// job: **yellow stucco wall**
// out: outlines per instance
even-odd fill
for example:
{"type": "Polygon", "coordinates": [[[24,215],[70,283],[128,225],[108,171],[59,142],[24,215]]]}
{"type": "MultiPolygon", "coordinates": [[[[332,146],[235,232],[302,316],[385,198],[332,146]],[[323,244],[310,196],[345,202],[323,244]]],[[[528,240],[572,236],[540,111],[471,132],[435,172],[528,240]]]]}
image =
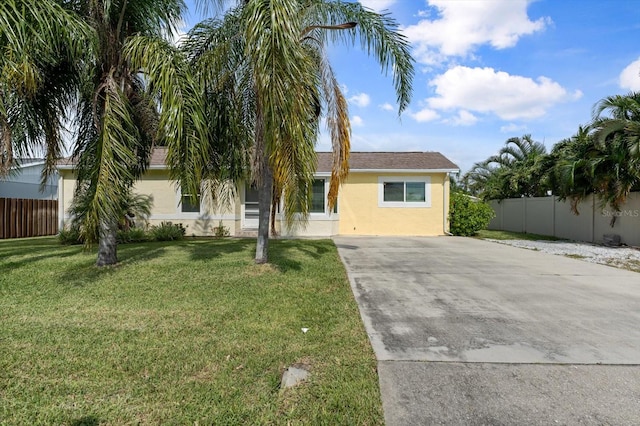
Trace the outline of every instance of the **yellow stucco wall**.
{"type": "MultiPolygon", "coordinates": [[[[236,217],[235,212],[240,210],[240,201],[237,196],[231,205],[220,208],[208,207],[208,203],[204,201],[201,213],[182,213],[179,204],[179,194],[176,185],[169,179],[167,170],[149,170],[142,179],[136,182],[133,189],[135,193],[149,195],[153,197],[152,213],[148,221],[148,226],[158,225],[164,221],[170,221],[176,223],[182,223],[187,229],[187,235],[196,235],[200,236],[213,235],[213,227],[219,226],[220,222],[229,229],[231,235],[235,235],[240,228],[240,219],[236,217]]],[[[72,201],[76,183],[75,175],[70,170],[60,170],[61,178],[59,184],[59,197],[63,211],[59,212],[61,220],[60,226],[64,226],[68,219],[68,210],[72,201]]]]}
{"type": "MultiPolygon", "coordinates": [[[[308,236],[355,235],[414,235],[418,236],[443,235],[446,227],[448,232],[448,199],[449,183],[446,173],[429,174],[431,207],[413,207],[395,208],[378,206],[379,188],[379,176],[411,176],[420,177],[426,174],[396,173],[364,173],[352,172],[342,186],[339,193],[338,213],[319,220],[311,216],[307,228],[298,228],[294,233],[286,229],[278,219],[277,223],[279,230],[284,235],[308,236]]],[[[169,180],[167,172],[162,170],[150,170],[134,187],[135,193],[152,195],[154,200],[149,225],[157,225],[163,221],[181,222],[186,226],[188,235],[212,235],[213,227],[218,226],[220,219],[230,231],[230,235],[236,235],[242,231],[242,195],[239,193],[232,205],[222,209],[209,208],[205,205],[202,213],[182,213],[178,204],[179,199],[176,186],[169,180]]],[[[62,170],[59,185],[59,195],[64,212],[60,217],[64,221],[73,196],[76,181],[72,171],[62,170]]]]}
{"type": "Polygon", "coordinates": [[[446,173],[429,174],[393,173],[351,173],[340,189],[339,202],[339,212],[340,218],[339,233],[343,235],[413,235],[417,236],[444,235],[446,207],[449,201],[442,198],[448,193],[448,181],[446,173]],[[404,176],[413,177],[430,176],[430,191],[431,207],[379,207],[379,176],[399,177],[404,176]]]}

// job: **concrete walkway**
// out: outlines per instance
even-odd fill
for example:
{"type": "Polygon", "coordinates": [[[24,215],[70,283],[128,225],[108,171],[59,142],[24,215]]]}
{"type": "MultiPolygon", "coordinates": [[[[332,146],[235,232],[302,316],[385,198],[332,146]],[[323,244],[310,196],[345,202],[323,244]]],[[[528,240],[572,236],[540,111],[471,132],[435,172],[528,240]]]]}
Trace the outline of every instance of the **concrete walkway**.
{"type": "Polygon", "coordinates": [[[572,259],[478,240],[452,237],[417,238],[337,237],[335,241],[347,269],[354,293],[379,363],[380,382],[387,425],[456,424],[602,424],[631,425],[640,424],[640,335],[640,274],[572,259]]]}

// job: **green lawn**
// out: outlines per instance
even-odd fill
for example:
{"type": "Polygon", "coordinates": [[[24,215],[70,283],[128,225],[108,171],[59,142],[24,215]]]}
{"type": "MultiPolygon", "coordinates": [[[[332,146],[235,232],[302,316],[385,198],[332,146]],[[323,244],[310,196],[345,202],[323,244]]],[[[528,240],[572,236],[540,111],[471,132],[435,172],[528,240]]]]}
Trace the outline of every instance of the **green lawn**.
{"type": "Polygon", "coordinates": [[[119,251],[120,265],[102,269],[94,267],[95,253],[83,253],[78,246],[58,246],[56,239],[0,240],[0,424],[120,425],[125,424],[327,424],[381,425],[383,418],[374,357],[335,246],[330,240],[279,240],[271,242],[271,265],[253,265],[254,240],[187,240],[179,242],[121,245],[119,251]],[[285,366],[302,361],[313,366],[310,380],[295,388],[279,390],[279,381],[285,366]]]}
{"type": "Polygon", "coordinates": [[[507,231],[491,230],[481,230],[473,237],[484,239],[507,240],[526,240],[533,241],[540,240],[557,241],[562,239],[551,236],[549,236],[527,233],[520,233],[507,231]]]}

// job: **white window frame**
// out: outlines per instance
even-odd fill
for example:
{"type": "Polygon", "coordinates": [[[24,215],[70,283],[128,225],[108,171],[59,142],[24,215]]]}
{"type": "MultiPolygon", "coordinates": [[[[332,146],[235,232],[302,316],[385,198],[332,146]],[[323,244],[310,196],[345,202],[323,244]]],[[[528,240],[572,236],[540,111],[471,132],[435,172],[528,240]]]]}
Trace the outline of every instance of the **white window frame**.
{"type": "MultiPolygon", "coordinates": [[[[378,176],[378,207],[385,208],[431,208],[431,180],[430,176],[378,176]],[[392,202],[384,201],[384,186],[385,182],[391,182],[395,183],[400,182],[404,183],[409,182],[413,182],[424,183],[425,187],[425,202],[409,202],[405,201],[399,202],[392,202]]],[[[405,200],[406,198],[406,184],[405,186],[405,200]]]]}
{"type": "Polygon", "coordinates": [[[200,204],[198,212],[182,212],[182,200],[183,196],[181,188],[178,188],[176,196],[176,207],[178,219],[194,219],[201,218],[203,214],[202,193],[199,194],[199,198],[200,204]]]}
{"type": "Polygon", "coordinates": [[[322,212],[309,212],[309,218],[336,218],[339,212],[339,206],[337,201],[336,204],[335,212],[329,211],[327,203],[328,201],[328,195],[330,184],[330,176],[320,175],[315,175],[313,180],[322,180],[324,183],[324,195],[323,199],[324,211],[322,212]]]}
{"type": "MultiPolygon", "coordinates": [[[[335,212],[331,211],[329,213],[327,203],[330,184],[330,174],[318,174],[314,176],[314,180],[324,180],[324,212],[309,212],[309,220],[317,221],[330,220],[335,220],[339,219],[340,206],[339,205],[338,199],[336,203],[335,212]]],[[[284,202],[282,199],[279,206],[279,212],[277,213],[277,217],[280,221],[284,216],[284,202]]],[[[297,216],[301,218],[300,213],[296,213],[297,216]]]]}

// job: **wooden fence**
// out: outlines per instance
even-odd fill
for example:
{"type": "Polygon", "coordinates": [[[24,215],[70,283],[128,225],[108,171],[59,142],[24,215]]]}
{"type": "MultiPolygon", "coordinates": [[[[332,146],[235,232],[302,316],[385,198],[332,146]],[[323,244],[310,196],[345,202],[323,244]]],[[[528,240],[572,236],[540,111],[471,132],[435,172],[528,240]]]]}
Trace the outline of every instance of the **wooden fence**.
{"type": "Polygon", "coordinates": [[[57,234],[58,230],[58,200],[52,200],[19,199],[11,198],[0,198],[0,239],[19,238],[53,235],[57,234]]]}

